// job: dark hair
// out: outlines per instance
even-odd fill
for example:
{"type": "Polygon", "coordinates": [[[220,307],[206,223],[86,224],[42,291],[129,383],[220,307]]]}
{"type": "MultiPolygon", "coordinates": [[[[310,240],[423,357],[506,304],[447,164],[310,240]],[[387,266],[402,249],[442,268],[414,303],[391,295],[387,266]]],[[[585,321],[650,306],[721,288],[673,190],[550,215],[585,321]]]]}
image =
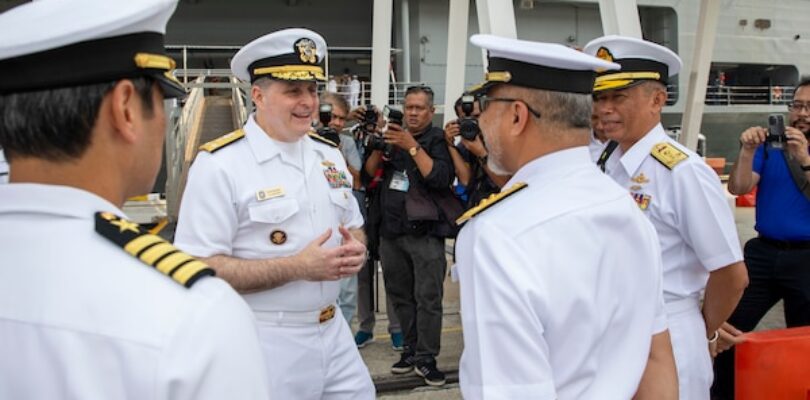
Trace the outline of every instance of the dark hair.
{"type": "Polygon", "coordinates": [[[803,87],[810,86],[810,78],[804,78],[806,79],[802,79],[796,86],[793,92],[794,95],[799,89],[803,87]]]}
{"type": "Polygon", "coordinates": [[[334,107],[339,107],[343,109],[347,113],[351,112],[351,110],[348,103],[344,97],[337,94],[329,92],[326,92],[321,95],[320,102],[322,103],[326,103],[330,104],[334,107]]]}
{"type": "Polygon", "coordinates": [[[424,85],[419,85],[417,86],[411,86],[406,89],[405,96],[406,97],[411,94],[418,93],[425,93],[428,98],[428,102],[429,106],[433,106],[434,102],[434,93],[432,89],[428,86],[424,85]]]}
{"type": "MultiPolygon", "coordinates": [[[[109,93],[118,81],[86,85],[0,95],[0,145],[9,161],[16,157],[35,157],[55,161],[62,161],[80,157],[91,143],[91,132],[96,121],[103,98],[109,93]]],[[[150,77],[130,78],[141,100],[147,118],[153,117],[153,106],[152,89],[156,81],[150,77]]]]}

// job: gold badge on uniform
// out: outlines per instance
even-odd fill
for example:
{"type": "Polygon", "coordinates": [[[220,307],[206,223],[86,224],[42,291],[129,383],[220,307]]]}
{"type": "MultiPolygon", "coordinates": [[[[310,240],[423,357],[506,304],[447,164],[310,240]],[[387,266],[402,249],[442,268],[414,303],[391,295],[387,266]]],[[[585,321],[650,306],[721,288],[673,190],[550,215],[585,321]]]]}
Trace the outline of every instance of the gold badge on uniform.
{"type": "Polygon", "coordinates": [[[651,197],[649,194],[637,193],[631,193],[631,195],[639,207],[642,211],[646,210],[648,208],[651,201],[651,197]]]}
{"type": "Polygon", "coordinates": [[[645,184],[650,182],[648,178],[645,176],[643,172],[631,179],[632,181],[638,184],[645,184]]]}
{"type": "Polygon", "coordinates": [[[287,240],[287,236],[285,232],[280,230],[274,230],[270,235],[270,241],[274,244],[279,245],[284,244],[287,240]]]}
{"type": "Polygon", "coordinates": [[[278,197],[284,196],[284,191],[283,187],[273,187],[275,188],[263,189],[256,192],[256,197],[258,201],[262,201],[273,198],[278,197]]]}
{"type": "Polygon", "coordinates": [[[297,40],[294,45],[299,55],[301,61],[305,63],[316,64],[317,62],[317,52],[316,45],[314,41],[308,38],[302,38],[297,40]]]}

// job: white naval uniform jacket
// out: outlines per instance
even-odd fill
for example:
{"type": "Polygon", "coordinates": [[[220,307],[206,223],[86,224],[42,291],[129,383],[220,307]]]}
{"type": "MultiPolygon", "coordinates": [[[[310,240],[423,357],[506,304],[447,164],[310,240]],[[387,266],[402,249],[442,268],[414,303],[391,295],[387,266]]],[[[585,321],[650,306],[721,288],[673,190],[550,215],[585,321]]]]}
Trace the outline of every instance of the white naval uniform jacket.
{"type": "Polygon", "coordinates": [[[460,361],[460,385],[464,399],[630,399],[636,391],[648,359],[652,335],[667,329],[663,306],[660,250],[654,229],[638,210],[625,191],[601,173],[591,160],[588,149],[584,146],[548,154],[525,165],[504,186],[505,191],[518,181],[529,185],[470,219],[461,229],[456,247],[457,266],[461,290],[461,310],[465,348],[460,361]]]}
{"type": "Polygon", "coordinates": [[[117,207],[89,192],[65,186],[14,183],[0,186],[0,363],[0,399],[266,399],[268,395],[267,379],[252,313],[234,290],[220,279],[204,277],[188,289],[127,253],[120,247],[96,232],[94,214],[105,211],[121,216],[125,215],[117,207]]]}
{"type": "MultiPolygon", "coordinates": [[[[245,259],[277,258],[295,255],[328,229],[332,230],[331,238],[322,246],[328,248],[338,246],[342,240],[338,228],[342,225],[348,229],[361,228],[363,219],[352,193],[352,177],[339,150],[305,136],[293,144],[274,141],[258,126],[252,114],[243,129],[246,136],[212,153],[200,152],[191,168],[180,211],[175,244],[186,252],[199,257],[222,255],[245,259]]],[[[299,280],[268,290],[243,296],[254,311],[314,311],[334,303],[340,290],[340,281],[315,282],[299,280]]]]}
{"type": "Polygon", "coordinates": [[[606,173],[629,192],[656,229],[660,242],[664,267],[664,296],[666,303],[689,297],[697,298],[705,287],[710,272],[743,259],[733,214],[727,202],[718,176],[699,156],[668,137],[659,123],[624,154],[618,146],[606,162],[606,173]],[[668,143],[690,156],[670,169],[650,155],[653,146],[663,142],[668,143]]]}

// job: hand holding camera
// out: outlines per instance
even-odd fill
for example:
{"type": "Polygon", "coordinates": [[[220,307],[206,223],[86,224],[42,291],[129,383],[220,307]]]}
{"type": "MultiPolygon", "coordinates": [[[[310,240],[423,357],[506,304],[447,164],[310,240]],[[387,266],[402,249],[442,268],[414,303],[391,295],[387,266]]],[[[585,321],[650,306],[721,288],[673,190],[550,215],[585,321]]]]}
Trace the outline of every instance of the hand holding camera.
{"type": "Polygon", "coordinates": [[[402,125],[403,112],[386,107],[385,112],[388,122],[387,129],[384,135],[385,142],[389,144],[400,148],[404,150],[408,150],[419,145],[411,133],[405,130],[402,125]]]}

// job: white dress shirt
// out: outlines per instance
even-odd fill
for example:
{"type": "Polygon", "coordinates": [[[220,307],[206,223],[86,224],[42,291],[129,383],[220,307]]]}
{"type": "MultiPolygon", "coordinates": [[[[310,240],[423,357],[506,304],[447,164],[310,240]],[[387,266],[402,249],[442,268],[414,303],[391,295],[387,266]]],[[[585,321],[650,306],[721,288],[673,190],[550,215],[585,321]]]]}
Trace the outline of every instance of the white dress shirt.
{"type": "Polygon", "coordinates": [[[460,233],[456,248],[457,266],[461,289],[461,308],[465,346],[460,365],[460,382],[465,399],[630,399],[636,391],[648,358],[652,335],[667,329],[663,307],[660,251],[655,231],[623,189],[604,176],[590,159],[588,149],[584,146],[548,154],[523,166],[503,188],[507,189],[519,181],[529,185],[469,220],[460,233]]]}
{"type": "Polygon", "coordinates": [[[203,278],[188,289],[127,253],[122,248],[95,232],[95,212],[104,211],[123,216],[123,211],[94,194],[66,186],[27,184],[0,185],[0,361],[0,399],[17,399],[267,399],[268,382],[252,314],[247,306],[228,284],[216,278],[203,278]]]}
{"type": "Polygon", "coordinates": [[[668,302],[690,297],[697,298],[705,286],[710,272],[737,262],[743,259],[733,215],[726,199],[718,176],[699,156],[668,137],[659,123],[624,154],[619,146],[611,155],[606,164],[606,173],[620,185],[630,192],[655,227],[660,241],[664,266],[664,300],[668,302]],[[679,163],[671,170],[651,156],[650,152],[655,145],[666,141],[690,156],[679,163]]]}
{"type": "MultiPolygon", "coordinates": [[[[200,152],[191,168],[179,215],[175,244],[186,252],[199,257],[222,255],[245,259],[277,258],[295,255],[328,229],[332,230],[331,238],[322,246],[328,248],[338,246],[342,240],[338,228],[342,225],[349,229],[362,227],[363,219],[352,193],[352,177],[339,150],[305,136],[294,143],[274,141],[262,130],[252,115],[244,127],[245,137],[212,153],[200,152]],[[274,234],[285,239],[273,241],[274,234]]],[[[318,282],[299,280],[268,290],[243,296],[254,311],[314,311],[334,303],[339,293],[339,281],[318,282]]]]}

